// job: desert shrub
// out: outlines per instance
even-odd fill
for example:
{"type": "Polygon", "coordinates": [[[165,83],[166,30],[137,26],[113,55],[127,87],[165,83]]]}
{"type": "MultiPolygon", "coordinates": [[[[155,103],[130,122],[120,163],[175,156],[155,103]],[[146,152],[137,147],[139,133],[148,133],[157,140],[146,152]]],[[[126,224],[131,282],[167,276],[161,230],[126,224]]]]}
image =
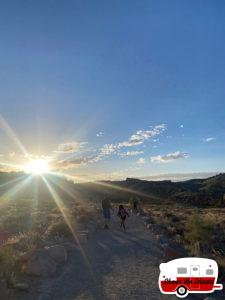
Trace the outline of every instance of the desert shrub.
{"type": "Polygon", "coordinates": [[[204,251],[202,250],[209,250],[212,241],[211,237],[212,229],[211,223],[207,222],[207,220],[203,219],[199,214],[195,213],[188,218],[186,223],[185,226],[185,237],[189,244],[190,251],[191,251],[193,255],[198,255],[204,251]]]}
{"type": "Polygon", "coordinates": [[[65,221],[61,220],[50,225],[47,231],[47,236],[50,238],[57,238],[61,237],[70,238],[72,237],[72,233],[69,227],[65,221]]]}
{"type": "Polygon", "coordinates": [[[0,275],[1,279],[5,280],[8,287],[12,287],[15,282],[15,272],[16,264],[17,260],[16,255],[12,248],[8,246],[4,246],[0,248],[0,275]]]}
{"type": "Polygon", "coordinates": [[[4,216],[1,221],[1,224],[4,229],[9,231],[12,233],[17,233],[29,229],[31,222],[31,218],[29,213],[25,212],[15,212],[10,210],[7,215],[4,216]]]}
{"type": "Polygon", "coordinates": [[[25,252],[33,249],[37,247],[41,242],[41,237],[39,233],[40,232],[32,231],[27,231],[29,232],[20,233],[17,235],[11,238],[8,242],[8,244],[16,244],[17,249],[20,251],[25,252]]]}

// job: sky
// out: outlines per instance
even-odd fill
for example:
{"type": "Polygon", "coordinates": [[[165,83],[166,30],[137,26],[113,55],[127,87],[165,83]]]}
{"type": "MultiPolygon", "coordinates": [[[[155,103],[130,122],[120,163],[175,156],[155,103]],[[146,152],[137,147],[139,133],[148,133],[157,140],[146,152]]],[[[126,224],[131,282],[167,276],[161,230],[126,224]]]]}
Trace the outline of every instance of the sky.
{"type": "Polygon", "coordinates": [[[1,0],[0,6],[0,170],[10,171],[16,168],[24,169],[28,156],[32,159],[42,158],[48,160],[52,170],[87,180],[106,179],[122,179],[128,177],[159,178],[185,174],[191,177],[207,175],[217,172],[224,172],[225,162],[225,88],[225,2],[221,0],[214,1],[202,0],[158,0],[136,1],[130,0],[118,1],[98,0],[94,1],[58,0],[19,0],[7,1],[1,0]]]}

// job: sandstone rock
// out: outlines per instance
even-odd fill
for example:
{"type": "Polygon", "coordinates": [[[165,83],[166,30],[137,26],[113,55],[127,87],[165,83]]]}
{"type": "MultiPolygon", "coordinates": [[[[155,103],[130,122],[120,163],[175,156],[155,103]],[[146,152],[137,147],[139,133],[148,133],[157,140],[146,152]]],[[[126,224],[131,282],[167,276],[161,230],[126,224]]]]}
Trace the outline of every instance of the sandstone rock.
{"type": "Polygon", "coordinates": [[[67,252],[64,246],[60,245],[56,245],[52,246],[45,248],[47,252],[48,255],[56,262],[61,263],[66,262],[67,258],[67,252]]]}
{"type": "Polygon", "coordinates": [[[24,267],[24,272],[28,275],[41,276],[45,277],[53,275],[56,271],[56,263],[48,254],[46,250],[35,250],[30,254],[25,266],[24,267]]]}

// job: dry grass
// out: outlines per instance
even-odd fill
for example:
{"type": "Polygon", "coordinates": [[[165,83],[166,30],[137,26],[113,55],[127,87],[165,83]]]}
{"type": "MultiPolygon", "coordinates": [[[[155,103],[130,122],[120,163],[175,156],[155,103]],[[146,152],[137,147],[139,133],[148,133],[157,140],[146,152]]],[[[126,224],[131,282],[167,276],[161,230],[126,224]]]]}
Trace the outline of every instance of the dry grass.
{"type": "Polygon", "coordinates": [[[17,257],[15,253],[11,247],[9,246],[2,246],[0,249],[0,267],[1,265],[0,272],[0,276],[6,283],[8,287],[12,287],[15,283],[15,273],[16,269],[17,257]]]}
{"type": "Polygon", "coordinates": [[[185,247],[188,251],[190,255],[210,257],[216,260],[220,267],[220,274],[221,280],[225,278],[225,208],[211,208],[199,209],[191,207],[186,207],[175,205],[150,205],[143,208],[149,213],[156,224],[160,224],[166,226],[169,236],[174,238],[177,242],[185,247]]]}

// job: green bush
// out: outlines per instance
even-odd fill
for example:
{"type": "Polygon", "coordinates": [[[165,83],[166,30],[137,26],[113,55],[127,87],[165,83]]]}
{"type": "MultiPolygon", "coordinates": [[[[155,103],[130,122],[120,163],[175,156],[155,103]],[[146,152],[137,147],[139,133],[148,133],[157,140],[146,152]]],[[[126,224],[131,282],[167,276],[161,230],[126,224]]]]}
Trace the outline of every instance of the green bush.
{"type": "Polygon", "coordinates": [[[15,281],[15,271],[17,260],[16,255],[12,248],[8,246],[2,246],[0,249],[0,277],[4,280],[6,281],[8,287],[12,287],[14,285],[15,281]]]}
{"type": "Polygon", "coordinates": [[[20,233],[16,236],[15,236],[9,240],[11,241],[15,241],[17,243],[17,247],[20,251],[25,252],[33,249],[37,247],[37,246],[41,241],[41,237],[39,233],[35,231],[27,231],[29,232],[21,233],[20,233]]]}
{"type": "Polygon", "coordinates": [[[212,240],[212,228],[211,223],[208,222],[204,219],[203,219],[199,214],[195,213],[189,217],[186,224],[185,225],[185,237],[189,244],[190,249],[193,255],[198,255],[204,252],[205,251],[209,250],[212,240]]]}
{"type": "Polygon", "coordinates": [[[72,233],[69,227],[65,221],[61,220],[62,221],[59,221],[50,225],[47,231],[47,236],[51,238],[60,237],[70,238],[72,237],[72,233]]]}
{"type": "Polygon", "coordinates": [[[29,213],[24,211],[17,211],[9,210],[9,212],[1,218],[1,226],[6,230],[11,232],[12,233],[17,233],[25,231],[29,229],[31,225],[31,217],[29,213]]]}

